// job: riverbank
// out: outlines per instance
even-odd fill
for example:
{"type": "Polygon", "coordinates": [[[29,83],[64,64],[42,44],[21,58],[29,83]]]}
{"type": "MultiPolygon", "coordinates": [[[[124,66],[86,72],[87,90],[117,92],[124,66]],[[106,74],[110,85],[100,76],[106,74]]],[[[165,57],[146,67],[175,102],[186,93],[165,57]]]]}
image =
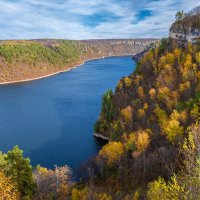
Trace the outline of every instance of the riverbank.
{"type": "Polygon", "coordinates": [[[119,55],[103,56],[95,58],[89,59],[84,60],[82,63],[78,64],[63,70],[56,71],[56,72],[45,75],[32,78],[25,79],[13,81],[0,82],[0,85],[4,85],[11,84],[20,83],[32,81],[41,79],[46,78],[62,73],[69,71],[85,64],[85,62],[95,60],[106,58],[112,57],[116,57],[131,56],[136,56],[131,54],[128,54],[124,55],[119,55]]]}

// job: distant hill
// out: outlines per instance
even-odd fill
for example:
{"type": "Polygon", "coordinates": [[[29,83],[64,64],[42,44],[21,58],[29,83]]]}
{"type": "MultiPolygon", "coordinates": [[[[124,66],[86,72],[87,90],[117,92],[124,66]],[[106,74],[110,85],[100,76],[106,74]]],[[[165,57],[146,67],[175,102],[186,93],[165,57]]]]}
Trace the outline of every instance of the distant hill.
{"type": "Polygon", "coordinates": [[[18,81],[36,78],[49,75],[55,73],[69,69],[84,62],[85,60],[110,56],[134,55],[142,51],[157,40],[155,39],[139,39],[119,40],[87,40],[79,41],[67,40],[45,39],[39,39],[37,40],[20,40],[4,41],[0,41],[0,83],[18,81]]]}

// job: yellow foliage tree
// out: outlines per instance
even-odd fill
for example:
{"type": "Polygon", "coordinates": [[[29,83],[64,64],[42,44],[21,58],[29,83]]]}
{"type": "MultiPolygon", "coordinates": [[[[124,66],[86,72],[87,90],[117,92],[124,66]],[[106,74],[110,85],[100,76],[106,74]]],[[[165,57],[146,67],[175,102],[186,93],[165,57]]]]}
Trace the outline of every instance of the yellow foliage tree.
{"type": "Polygon", "coordinates": [[[196,53],[196,59],[199,64],[200,64],[200,52],[196,53]]]}
{"type": "Polygon", "coordinates": [[[143,109],[138,109],[138,117],[140,118],[144,117],[145,113],[145,110],[143,109]]]}
{"type": "Polygon", "coordinates": [[[168,120],[166,124],[163,128],[164,130],[165,135],[166,133],[166,138],[171,142],[173,142],[179,137],[183,134],[183,127],[180,126],[180,121],[179,123],[180,115],[175,109],[171,115],[170,114],[170,119],[168,120]]]}
{"type": "Polygon", "coordinates": [[[159,67],[159,71],[160,70],[165,66],[167,62],[166,63],[166,58],[167,57],[163,56],[159,59],[159,65],[158,63],[159,67]]]}
{"type": "Polygon", "coordinates": [[[149,146],[150,142],[149,134],[147,132],[143,131],[139,131],[138,133],[137,131],[135,142],[136,147],[138,152],[142,152],[149,146]]]}
{"type": "Polygon", "coordinates": [[[167,53],[166,58],[166,62],[169,64],[174,64],[175,58],[175,56],[171,53],[167,53]]]}
{"type": "Polygon", "coordinates": [[[171,178],[167,183],[164,179],[160,178],[157,180],[148,184],[147,196],[147,200],[161,200],[159,199],[166,200],[195,200],[199,199],[200,195],[200,187],[199,189],[200,183],[200,165],[199,154],[200,148],[199,150],[200,145],[199,140],[200,142],[199,131],[199,125],[192,125],[189,130],[188,136],[184,139],[183,143],[179,150],[183,158],[183,165],[180,167],[182,168],[179,172],[179,173],[171,177],[171,178]]]}
{"type": "Polygon", "coordinates": [[[197,79],[200,79],[200,71],[198,71],[197,74],[197,79]]]}
{"type": "Polygon", "coordinates": [[[169,120],[165,128],[164,129],[165,135],[166,133],[166,137],[170,142],[174,142],[179,135],[180,137],[183,133],[183,127],[180,126],[180,122],[178,120],[172,119],[170,120],[169,120]]]}
{"type": "Polygon", "coordinates": [[[123,84],[124,83],[120,80],[118,83],[117,87],[120,89],[122,88],[123,84]]]}
{"type": "Polygon", "coordinates": [[[148,107],[149,107],[147,103],[144,103],[143,109],[146,111],[147,109],[148,111],[148,107]]]}
{"type": "Polygon", "coordinates": [[[157,180],[153,182],[149,183],[148,188],[147,195],[147,199],[150,200],[178,200],[183,199],[181,200],[186,200],[188,199],[183,197],[185,196],[181,194],[185,193],[184,192],[184,186],[180,185],[178,182],[176,176],[172,177],[170,183],[167,184],[164,179],[160,178],[157,180]]]}
{"type": "Polygon", "coordinates": [[[111,196],[106,194],[106,193],[99,194],[91,190],[88,190],[90,189],[86,187],[82,189],[78,189],[74,188],[72,190],[71,200],[85,200],[89,199],[100,200],[112,200],[112,197],[111,196]]]}
{"type": "Polygon", "coordinates": [[[147,199],[150,200],[169,200],[168,196],[169,190],[165,181],[163,180],[165,179],[159,178],[158,180],[150,183],[149,182],[147,194],[147,199]]]}
{"type": "Polygon", "coordinates": [[[176,91],[172,91],[174,92],[170,92],[167,97],[167,94],[166,97],[164,101],[168,109],[168,110],[172,110],[177,104],[180,96],[178,92],[176,91]]]}
{"type": "Polygon", "coordinates": [[[173,52],[173,53],[176,59],[177,57],[178,61],[180,58],[181,52],[177,47],[173,52]]]}
{"type": "Polygon", "coordinates": [[[138,95],[140,98],[144,98],[145,96],[143,87],[139,86],[137,90],[138,95]]]}
{"type": "Polygon", "coordinates": [[[132,81],[129,77],[125,77],[124,80],[126,87],[130,87],[132,83],[132,81]]]}
{"type": "Polygon", "coordinates": [[[154,99],[156,94],[156,90],[153,88],[152,87],[149,91],[150,99],[153,100],[154,99]]]}
{"type": "Polygon", "coordinates": [[[181,68],[181,73],[184,81],[186,82],[186,81],[194,79],[197,75],[196,76],[197,70],[197,66],[196,64],[192,62],[192,58],[191,54],[188,54],[186,57],[186,59],[183,66],[181,68]]]}
{"type": "Polygon", "coordinates": [[[188,81],[184,82],[186,83],[181,83],[179,86],[179,92],[183,93],[185,90],[190,89],[190,82],[188,81]]]}
{"type": "Polygon", "coordinates": [[[187,54],[186,58],[186,62],[188,62],[192,63],[192,58],[191,54],[187,54]]]}
{"type": "Polygon", "coordinates": [[[170,89],[167,87],[161,87],[160,89],[159,87],[158,94],[158,99],[161,100],[165,99],[167,95],[168,96],[170,93],[170,89]]]}
{"type": "Polygon", "coordinates": [[[173,91],[171,94],[171,96],[175,104],[176,105],[180,97],[179,93],[177,91],[173,91]]]}
{"type": "Polygon", "coordinates": [[[137,74],[133,80],[134,84],[137,86],[139,86],[140,81],[144,78],[142,77],[144,76],[140,75],[137,74]]]}
{"type": "Polygon", "coordinates": [[[124,152],[124,147],[122,143],[120,142],[111,142],[109,143],[104,146],[103,145],[102,151],[101,149],[99,153],[100,157],[101,157],[105,159],[108,165],[112,166],[114,164],[118,163],[121,157],[124,152]]]}
{"type": "Polygon", "coordinates": [[[20,199],[20,195],[18,189],[17,191],[17,186],[8,178],[6,177],[4,173],[0,172],[0,199],[5,200],[18,200],[20,199]]]}
{"type": "Polygon", "coordinates": [[[186,120],[187,118],[187,112],[185,111],[181,111],[179,114],[179,122],[180,120],[183,124],[186,120]]]}
{"type": "Polygon", "coordinates": [[[161,128],[165,126],[167,122],[168,118],[168,117],[165,111],[160,108],[159,105],[156,104],[156,109],[155,107],[154,112],[156,116],[158,119],[159,124],[161,128]]]}
{"type": "Polygon", "coordinates": [[[112,197],[109,195],[105,193],[101,194],[96,194],[95,192],[94,197],[94,199],[101,200],[112,200],[112,197]]]}
{"type": "Polygon", "coordinates": [[[180,121],[182,117],[185,117],[183,112],[181,116],[175,109],[172,113],[169,119],[165,111],[161,109],[157,104],[156,106],[156,110],[155,108],[154,112],[158,119],[159,124],[162,130],[163,134],[165,134],[167,139],[171,142],[173,142],[179,137],[183,134],[183,128],[184,127],[180,126],[180,121]]]}
{"type": "Polygon", "coordinates": [[[81,190],[79,190],[75,188],[72,189],[71,200],[81,200],[79,199],[83,200],[87,200],[88,190],[89,189],[85,188],[81,190]]]}
{"type": "Polygon", "coordinates": [[[190,115],[192,118],[197,120],[198,119],[200,115],[199,110],[199,106],[195,104],[193,108],[190,112],[190,115]]]}
{"type": "Polygon", "coordinates": [[[145,58],[149,61],[147,62],[152,62],[154,59],[153,51],[149,51],[146,56],[148,58],[145,58]]]}
{"type": "Polygon", "coordinates": [[[177,110],[173,110],[172,115],[171,113],[170,118],[174,120],[178,120],[180,115],[177,110]]]}
{"type": "Polygon", "coordinates": [[[126,122],[130,122],[132,118],[132,114],[133,110],[131,106],[130,105],[125,108],[121,110],[121,114],[124,118],[126,122]]]}
{"type": "Polygon", "coordinates": [[[127,136],[126,134],[125,142],[125,146],[126,150],[132,151],[135,150],[135,138],[136,134],[134,132],[132,133],[131,133],[127,136]]]}
{"type": "Polygon", "coordinates": [[[164,64],[164,69],[168,71],[171,71],[172,70],[172,66],[170,64],[166,64],[165,66],[164,64]]]}

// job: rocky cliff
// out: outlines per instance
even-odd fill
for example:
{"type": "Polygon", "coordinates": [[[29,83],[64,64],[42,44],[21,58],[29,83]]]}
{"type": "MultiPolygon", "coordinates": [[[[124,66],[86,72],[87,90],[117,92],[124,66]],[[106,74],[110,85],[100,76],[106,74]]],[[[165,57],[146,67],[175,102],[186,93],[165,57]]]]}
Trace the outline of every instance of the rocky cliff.
{"type": "Polygon", "coordinates": [[[190,12],[192,13],[187,14],[180,20],[178,20],[174,23],[172,25],[170,29],[170,34],[169,32],[170,37],[171,37],[178,40],[186,41],[194,43],[196,43],[198,38],[200,37],[200,13],[198,12],[194,13],[190,12]]]}
{"type": "Polygon", "coordinates": [[[93,40],[75,41],[61,40],[39,39],[41,40],[19,41],[0,41],[0,83],[12,82],[33,79],[41,77],[46,76],[63,71],[67,70],[77,65],[81,64],[85,61],[89,59],[99,58],[104,57],[111,56],[134,55],[142,51],[151,44],[158,40],[152,39],[118,40],[93,40]]]}

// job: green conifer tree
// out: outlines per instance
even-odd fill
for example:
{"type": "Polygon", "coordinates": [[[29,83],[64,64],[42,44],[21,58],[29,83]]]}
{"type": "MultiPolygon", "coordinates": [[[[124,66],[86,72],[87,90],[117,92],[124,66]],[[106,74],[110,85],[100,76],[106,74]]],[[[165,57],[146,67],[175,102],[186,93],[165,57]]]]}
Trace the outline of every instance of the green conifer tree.
{"type": "Polygon", "coordinates": [[[15,182],[16,183],[22,199],[29,199],[33,196],[35,189],[36,186],[33,179],[32,168],[29,158],[24,158],[23,155],[23,151],[17,146],[16,146],[10,151],[8,151],[6,159],[7,163],[7,166],[6,175],[11,178],[11,180],[15,182]]]}

